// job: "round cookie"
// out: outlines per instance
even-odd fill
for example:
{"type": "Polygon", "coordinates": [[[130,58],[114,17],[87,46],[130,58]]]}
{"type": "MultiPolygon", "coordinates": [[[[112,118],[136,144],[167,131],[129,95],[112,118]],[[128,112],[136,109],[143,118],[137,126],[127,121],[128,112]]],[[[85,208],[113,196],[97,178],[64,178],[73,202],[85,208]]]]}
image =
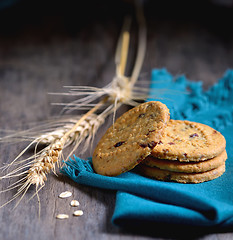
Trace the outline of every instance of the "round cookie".
{"type": "Polygon", "coordinates": [[[153,150],[151,154],[153,156],[161,159],[176,160],[189,162],[190,161],[201,161],[212,158],[218,155],[225,150],[226,143],[225,138],[221,133],[210,127],[206,125],[199,123],[187,121],[177,120],[170,120],[165,130],[165,133],[162,139],[153,150]]]}
{"type": "Polygon", "coordinates": [[[169,120],[170,116],[168,108],[160,102],[152,101],[141,104],[125,113],[120,117],[116,121],[106,132],[97,145],[94,151],[92,160],[94,169],[98,174],[110,176],[116,176],[133,168],[152,152],[152,150],[161,139],[165,128],[169,120]]]}
{"type": "Polygon", "coordinates": [[[145,165],[139,164],[141,165],[137,167],[143,175],[162,181],[171,181],[181,183],[199,183],[209,181],[217,178],[221,176],[225,171],[225,163],[219,166],[219,167],[206,172],[200,173],[181,173],[164,170],[159,169],[154,167],[149,167],[145,165]]]}
{"type": "Polygon", "coordinates": [[[205,172],[216,168],[223,164],[226,160],[227,158],[227,154],[225,149],[222,153],[215,157],[214,158],[203,161],[195,162],[186,162],[174,161],[163,159],[161,159],[155,158],[150,155],[143,160],[141,164],[144,164],[150,167],[156,167],[160,169],[165,170],[176,172],[191,173],[205,172]]]}

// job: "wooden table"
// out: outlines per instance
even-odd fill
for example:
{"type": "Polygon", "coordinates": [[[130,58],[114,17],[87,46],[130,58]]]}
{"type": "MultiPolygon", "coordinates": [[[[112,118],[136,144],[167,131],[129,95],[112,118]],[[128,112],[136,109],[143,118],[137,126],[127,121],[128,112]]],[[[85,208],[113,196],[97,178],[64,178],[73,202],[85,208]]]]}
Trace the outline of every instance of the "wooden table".
{"type": "MultiPolygon", "coordinates": [[[[73,98],[48,95],[48,92],[64,92],[63,85],[82,85],[103,86],[111,81],[115,73],[114,57],[116,44],[121,28],[124,16],[134,10],[129,2],[102,1],[89,1],[75,7],[74,1],[65,2],[61,1],[22,1],[11,8],[0,11],[0,121],[2,129],[26,129],[31,123],[45,120],[59,113],[60,107],[50,106],[50,102],[69,101],[73,98]]],[[[139,79],[150,79],[151,69],[166,67],[168,71],[175,75],[185,74],[190,80],[202,80],[205,88],[216,82],[233,63],[232,8],[215,5],[207,1],[198,4],[193,1],[180,2],[174,1],[166,1],[160,4],[156,1],[147,1],[145,6],[148,31],[148,43],[145,61],[139,79]]],[[[155,229],[155,235],[145,232],[132,232],[119,229],[111,224],[111,217],[113,213],[115,200],[115,192],[78,185],[66,177],[50,174],[44,188],[40,191],[41,209],[40,220],[38,216],[38,203],[36,197],[28,202],[35,189],[31,188],[17,208],[13,210],[15,202],[11,203],[0,210],[0,239],[10,240],[15,239],[111,239],[147,239],[182,238],[187,239],[185,234],[175,232],[173,228],[166,231],[155,229]],[[80,201],[80,209],[84,210],[84,215],[79,218],[71,217],[67,220],[60,221],[55,219],[56,214],[63,212],[71,214],[73,210],[69,205],[70,199],[59,199],[57,195],[66,190],[72,191],[74,198],[80,201]]],[[[20,144],[0,144],[0,159],[1,165],[5,162],[9,162],[17,155],[24,145],[20,144]]],[[[233,233],[195,233],[195,237],[201,239],[219,239],[224,240],[233,238],[233,233]]],[[[10,199],[15,192],[11,191],[0,195],[1,204],[10,199]]],[[[1,182],[0,189],[4,189],[10,184],[8,180],[1,182]]],[[[132,37],[135,37],[136,25],[133,21],[132,37]]],[[[97,140],[106,128],[106,125],[98,134],[97,140]]],[[[134,47],[130,54],[130,59],[134,57],[134,47]]]]}

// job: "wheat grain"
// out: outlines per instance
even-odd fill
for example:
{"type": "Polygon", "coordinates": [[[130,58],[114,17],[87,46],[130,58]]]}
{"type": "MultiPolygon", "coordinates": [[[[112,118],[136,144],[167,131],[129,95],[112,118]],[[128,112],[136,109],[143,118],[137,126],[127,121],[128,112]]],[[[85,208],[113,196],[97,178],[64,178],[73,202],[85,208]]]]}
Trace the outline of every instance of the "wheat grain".
{"type": "Polygon", "coordinates": [[[57,163],[60,158],[62,150],[62,144],[60,140],[59,140],[57,141],[56,141],[52,144],[48,146],[44,152],[36,160],[29,169],[27,173],[27,178],[31,184],[35,184],[36,186],[43,185],[44,183],[47,179],[46,174],[48,174],[51,170],[55,173],[55,164],[57,163]]]}
{"type": "Polygon", "coordinates": [[[59,198],[67,198],[73,195],[72,194],[70,191],[64,191],[66,192],[61,192],[63,193],[59,194],[59,198]]]}
{"type": "Polygon", "coordinates": [[[60,220],[67,219],[69,218],[69,215],[65,214],[59,214],[55,217],[58,219],[62,219],[60,220]]]}
{"type": "Polygon", "coordinates": [[[77,200],[72,200],[70,203],[70,204],[72,207],[76,207],[80,205],[79,201],[77,200]]]}
{"type": "Polygon", "coordinates": [[[84,214],[82,210],[78,210],[74,211],[73,215],[79,217],[77,216],[82,216],[84,214]]]}

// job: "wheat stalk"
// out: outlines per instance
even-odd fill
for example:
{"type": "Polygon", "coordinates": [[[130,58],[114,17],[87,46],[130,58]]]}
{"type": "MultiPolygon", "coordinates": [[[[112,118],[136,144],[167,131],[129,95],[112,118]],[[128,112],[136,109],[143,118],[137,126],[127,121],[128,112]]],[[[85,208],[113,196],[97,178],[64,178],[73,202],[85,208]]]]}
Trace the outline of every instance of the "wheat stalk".
{"type": "MultiPolygon", "coordinates": [[[[17,177],[21,177],[21,179],[8,186],[3,192],[18,188],[17,193],[7,202],[0,207],[4,206],[18,197],[20,197],[16,205],[17,206],[31,185],[36,185],[36,191],[33,196],[37,195],[40,207],[40,202],[38,192],[44,186],[47,179],[47,174],[51,172],[55,172],[56,165],[60,166],[63,156],[63,152],[65,148],[73,144],[73,148],[67,158],[79,147],[81,143],[84,143],[83,152],[87,150],[96,132],[110,114],[113,114],[113,122],[117,109],[123,104],[134,106],[145,100],[148,96],[148,88],[137,88],[135,84],[140,71],[145,53],[146,39],[145,37],[146,31],[139,31],[139,44],[135,67],[131,77],[125,77],[125,69],[127,61],[130,35],[127,29],[124,29],[119,39],[115,60],[116,64],[116,75],[108,85],[102,88],[83,86],[76,87],[72,86],[69,87],[70,91],[68,95],[82,96],[77,100],[65,105],[64,110],[81,110],[85,109],[89,110],[87,113],[75,119],[62,120],[61,122],[55,121],[49,124],[45,124],[41,129],[30,129],[25,131],[14,133],[0,139],[0,142],[11,141],[21,141],[28,140],[32,141],[28,145],[11,163],[6,165],[1,169],[6,170],[14,166],[16,168],[1,177],[0,180],[17,177]],[[35,144],[34,155],[22,160],[19,160],[29,148],[35,144]],[[38,144],[46,144],[47,146],[41,150],[37,151],[38,144]]],[[[144,20],[139,28],[145,28],[144,20]]],[[[125,28],[129,28],[128,23],[125,28]]],[[[142,18],[142,12],[140,16],[142,18]]]]}
{"type": "Polygon", "coordinates": [[[55,166],[61,164],[62,154],[65,148],[75,142],[75,146],[73,150],[70,154],[71,155],[77,145],[78,145],[86,139],[83,151],[87,149],[89,145],[100,125],[102,125],[107,113],[98,116],[90,113],[91,114],[85,116],[85,120],[82,120],[83,116],[79,118],[80,124],[77,124],[77,120],[72,119],[68,121],[74,122],[66,125],[53,131],[35,138],[32,143],[38,144],[41,143],[49,145],[29,158],[19,161],[17,161],[20,156],[19,156],[11,163],[4,168],[8,168],[15,164],[16,165],[24,163],[7,174],[0,178],[1,180],[4,179],[18,177],[22,177],[19,181],[15,182],[2,192],[13,190],[14,188],[18,188],[16,194],[7,202],[0,206],[2,207],[9,203],[21,195],[22,195],[18,201],[15,207],[17,206],[31,185],[36,185],[36,191],[34,195],[37,195],[39,204],[39,213],[40,211],[40,202],[39,198],[38,193],[44,186],[47,179],[47,174],[51,172],[55,173],[55,166]]]}

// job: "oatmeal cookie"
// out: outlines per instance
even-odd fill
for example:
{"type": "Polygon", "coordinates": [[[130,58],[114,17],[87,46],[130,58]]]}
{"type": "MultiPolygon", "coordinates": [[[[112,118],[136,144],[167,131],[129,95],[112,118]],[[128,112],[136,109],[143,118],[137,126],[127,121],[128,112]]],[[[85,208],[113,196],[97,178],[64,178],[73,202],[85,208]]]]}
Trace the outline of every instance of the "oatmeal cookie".
{"type": "Polygon", "coordinates": [[[94,169],[98,174],[110,176],[116,176],[133,168],[138,164],[146,157],[150,154],[152,150],[162,138],[166,126],[170,118],[169,110],[163,103],[156,101],[152,101],[141,104],[125,113],[120,117],[116,121],[106,132],[97,145],[94,151],[92,160],[94,169]]]}
{"type": "Polygon", "coordinates": [[[149,167],[145,165],[141,164],[137,167],[142,174],[148,177],[149,177],[162,181],[171,181],[181,183],[199,183],[209,181],[217,178],[221,176],[225,171],[225,163],[223,163],[223,164],[216,168],[202,173],[188,173],[174,172],[166,170],[164,170],[154,167],[149,167]]]}
{"type": "Polygon", "coordinates": [[[218,155],[224,151],[226,144],[225,138],[221,133],[210,127],[206,125],[199,123],[189,121],[175,120],[170,120],[165,130],[165,133],[162,139],[153,150],[151,154],[154,157],[162,159],[177,160],[186,162],[193,161],[201,161],[212,158],[218,155]]]}
{"type": "Polygon", "coordinates": [[[160,159],[153,157],[150,155],[143,160],[141,164],[148,165],[146,166],[152,167],[156,167],[160,169],[176,172],[191,173],[205,172],[213,169],[218,167],[223,164],[226,160],[227,158],[227,154],[225,149],[222,153],[215,157],[214,158],[203,161],[195,162],[181,162],[177,160],[172,161],[164,159],[160,159]]]}

